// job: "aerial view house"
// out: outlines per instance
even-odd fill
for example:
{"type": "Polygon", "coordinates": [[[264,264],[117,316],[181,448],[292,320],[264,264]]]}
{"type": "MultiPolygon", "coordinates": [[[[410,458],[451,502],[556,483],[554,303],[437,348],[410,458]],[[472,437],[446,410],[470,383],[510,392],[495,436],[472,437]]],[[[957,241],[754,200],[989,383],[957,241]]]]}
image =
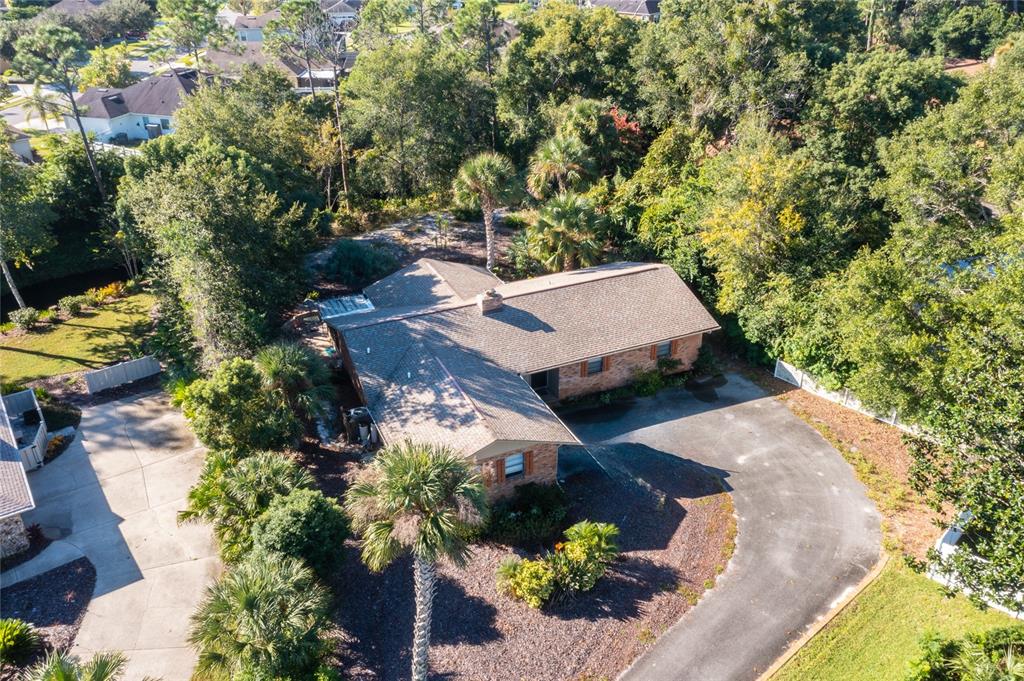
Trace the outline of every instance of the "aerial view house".
{"type": "MultiPolygon", "coordinates": [[[[325,90],[333,88],[335,77],[334,65],[319,63],[307,64],[300,60],[276,57],[264,50],[261,43],[246,43],[237,50],[211,50],[206,53],[206,60],[214,72],[227,78],[239,77],[245,65],[273,66],[283,72],[295,91],[303,94],[311,92],[311,86],[325,90]]],[[[340,67],[338,75],[343,78],[350,72],[355,63],[357,53],[353,52],[346,55],[344,63],[340,67]]]]}
{"type": "Polygon", "coordinates": [[[437,260],[423,259],[365,288],[364,295],[323,302],[319,310],[347,372],[385,442],[411,440],[446,444],[474,459],[492,496],[501,496],[522,482],[551,482],[556,479],[558,446],[578,441],[548,405],[563,400],[630,384],[637,372],[655,369],[682,371],[692,367],[705,334],[720,327],[672,268],[660,264],[616,263],[505,284],[483,268],[437,260]]]}
{"type": "Polygon", "coordinates": [[[621,16],[642,21],[655,22],[660,19],[660,0],[589,0],[589,7],[606,7],[611,9],[621,16]]]}
{"type": "Polygon", "coordinates": [[[108,0],[58,0],[60,1],[48,7],[47,11],[52,13],[57,12],[70,16],[81,16],[92,12],[100,8],[108,0]]]}
{"type": "MultiPolygon", "coordinates": [[[[276,9],[257,15],[247,15],[236,12],[225,6],[217,14],[218,22],[223,26],[233,31],[240,42],[262,42],[265,38],[264,33],[269,23],[281,17],[280,9],[276,9]]],[[[340,30],[346,30],[356,19],[362,4],[361,0],[321,0],[320,5],[322,10],[340,30]]],[[[67,2],[72,0],[61,0],[67,2]]]]}
{"type": "MultiPolygon", "coordinates": [[[[178,69],[152,76],[125,88],[90,88],[78,97],[77,102],[82,111],[82,126],[87,133],[94,133],[99,140],[105,142],[121,140],[143,140],[150,139],[172,132],[174,128],[174,115],[186,97],[198,87],[200,74],[195,70],[184,70],[178,69]]],[[[68,129],[76,129],[76,123],[72,116],[66,114],[65,123],[68,129]]]]}

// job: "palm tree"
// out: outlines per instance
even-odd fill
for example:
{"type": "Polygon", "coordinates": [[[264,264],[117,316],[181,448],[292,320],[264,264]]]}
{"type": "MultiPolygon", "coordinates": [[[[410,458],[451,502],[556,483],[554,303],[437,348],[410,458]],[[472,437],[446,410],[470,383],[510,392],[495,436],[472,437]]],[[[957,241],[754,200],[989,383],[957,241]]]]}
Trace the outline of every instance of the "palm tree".
{"type": "Polygon", "coordinates": [[[89,662],[83,663],[77,658],[66,652],[52,652],[44,660],[27,670],[21,678],[24,681],[114,681],[122,677],[127,663],[127,657],[121,652],[97,652],[89,662]]]}
{"type": "Polygon", "coordinates": [[[584,144],[577,136],[556,136],[549,139],[539,147],[531,158],[527,180],[527,186],[531,194],[537,198],[545,198],[552,186],[556,185],[559,193],[564,193],[580,182],[589,172],[589,162],[584,144]]]}
{"type": "Polygon", "coordinates": [[[569,271],[581,266],[588,267],[599,263],[602,255],[601,244],[597,235],[601,228],[601,218],[593,209],[589,201],[575,194],[559,194],[551,200],[540,210],[536,222],[527,229],[528,244],[533,255],[550,271],[569,271]]]}
{"type": "Polygon", "coordinates": [[[60,110],[56,95],[50,93],[41,88],[40,84],[37,81],[33,86],[32,91],[23,105],[26,113],[26,122],[37,116],[41,119],[47,132],[49,132],[49,128],[48,121],[50,117],[59,114],[60,110]]]}
{"type": "Polygon", "coordinates": [[[199,653],[195,679],[263,678],[311,678],[326,651],[320,633],[326,622],[329,603],[328,591],[314,578],[313,572],[298,559],[273,553],[253,552],[242,562],[233,567],[207,590],[205,598],[193,616],[189,640],[199,653]]]}
{"type": "Polygon", "coordinates": [[[254,360],[261,375],[265,387],[280,398],[281,404],[299,415],[311,418],[323,411],[323,403],[334,394],[330,384],[330,374],[323,360],[306,347],[292,343],[279,343],[265,347],[256,354],[254,360]]]}
{"type": "Polygon", "coordinates": [[[380,571],[405,552],[413,555],[416,612],[412,658],[412,681],[424,681],[427,677],[432,608],[436,581],[436,563],[444,558],[461,567],[466,564],[470,551],[466,538],[467,529],[480,523],[485,504],[483,487],[465,459],[443,446],[415,444],[407,441],[387,446],[359,475],[355,483],[346,494],[346,506],[352,519],[353,527],[362,537],[362,559],[372,571],[380,571]]]}
{"type": "Polygon", "coordinates": [[[235,455],[222,452],[211,452],[207,457],[204,469],[198,481],[189,491],[186,508],[178,514],[178,523],[203,522],[210,523],[221,546],[221,554],[228,562],[238,560],[251,546],[251,528],[254,520],[266,510],[276,495],[286,495],[296,489],[313,489],[315,482],[311,475],[283,454],[272,452],[260,452],[237,461],[235,455]]]}
{"type": "Polygon", "coordinates": [[[948,669],[954,673],[953,678],[960,679],[964,681],[1024,681],[1024,660],[1017,656],[1012,645],[1007,647],[1004,653],[997,656],[991,656],[979,643],[966,643],[958,656],[948,663],[948,669]]]}
{"type": "Polygon", "coordinates": [[[464,162],[453,183],[453,187],[456,203],[468,207],[478,207],[482,210],[485,229],[487,260],[486,268],[491,271],[495,265],[496,249],[493,214],[497,205],[508,198],[514,169],[507,157],[493,152],[484,152],[464,162]]]}

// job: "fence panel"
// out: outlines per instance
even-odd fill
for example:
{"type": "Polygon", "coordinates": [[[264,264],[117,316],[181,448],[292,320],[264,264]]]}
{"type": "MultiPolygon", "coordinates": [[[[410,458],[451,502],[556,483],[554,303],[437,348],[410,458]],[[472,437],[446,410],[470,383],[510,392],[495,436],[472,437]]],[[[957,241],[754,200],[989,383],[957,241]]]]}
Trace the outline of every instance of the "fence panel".
{"type": "Polygon", "coordinates": [[[32,390],[24,390],[18,392],[3,396],[4,405],[8,413],[14,415],[20,415],[27,411],[32,410],[37,408],[37,403],[32,390]]]}
{"type": "Polygon", "coordinates": [[[148,356],[125,362],[101,369],[88,372],[84,375],[88,393],[92,394],[113,388],[157,374],[162,370],[158,361],[153,356],[148,356]]]}
{"type": "Polygon", "coordinates": [[[777,360],[775,370],[775,377],[802,388],[803,376],[803,372],[792,365],[786,363],[781,360],[777,360]]]}

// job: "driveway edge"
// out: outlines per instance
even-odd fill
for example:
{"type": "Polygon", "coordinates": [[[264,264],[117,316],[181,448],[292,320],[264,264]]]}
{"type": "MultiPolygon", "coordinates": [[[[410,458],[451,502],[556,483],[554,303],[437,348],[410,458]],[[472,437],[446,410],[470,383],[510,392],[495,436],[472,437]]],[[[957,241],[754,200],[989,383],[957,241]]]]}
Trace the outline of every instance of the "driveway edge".
{"type": "Polygon", "coordinates": [[[814,637],[819,633],[852,603],[856,600],[859,595],[878,578],[892,556],[887,552],[883,552],[882,557],[856,587],[853,592],[848,595],[825,616],[819,620],[803,635],[796,641],[759,677],[757,681],[768,681],[776,674],[814,637]]]}

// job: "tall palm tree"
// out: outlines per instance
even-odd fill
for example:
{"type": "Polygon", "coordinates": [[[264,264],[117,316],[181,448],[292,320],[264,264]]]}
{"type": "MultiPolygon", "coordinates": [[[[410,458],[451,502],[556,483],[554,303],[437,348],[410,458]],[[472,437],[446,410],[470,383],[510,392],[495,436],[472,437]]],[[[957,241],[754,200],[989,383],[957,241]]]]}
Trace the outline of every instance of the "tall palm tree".
{"type": "Polygon", "coordinates": [[[412,681],[424,681],[427,677],[432,608],[436,582],[436,563],[443,558],[464,567],[470,553],[465,530],[480,523],[485,504],[483,486],[465,459],[446,447],[406,442],[387,446],[361,474],[346,494],[346,506],[352,519],[353,527],[362,537],[362,559],[372,571],[381,571],[403,553],[413,555],[416,612],[412,658],[412,681]]]}
{"type": "Polygon", "coordinates": [[[453,187],[456,203],[466,207],[478,207],[482,210],[485,229],[487,260],[486,269],[493,270],[496,257],[496,242],[494,232],[494,212],[498,205],[509,197],[514,169],[507,157],[493,152],[484,152],[464,162],[453,183],[453,187]]]}
{"type": "Polygon", "coordinates": [[[598,237],[602,224],[601,218],[593,209],[589,201],[573,193],[558,195],[542,207],[534,224],[528,226],[527,237],[531,253],[550,271],[569,271],[581,266],[588,267],[599,263],[602,255],[601,243],[598,237]]]}
{"type": "Polygon", "coordinates": [[[311,570],[298,559],[273,553],[252,552],[244,561],[233,567],[207,590],[205,598],[193,615],[189,641],[197,649],[199,656],[195,678],[203,679],[264,678],[311,678],[326,649],[320,635],[326,622],[329,603],[328,592],[315,578],[311,570]]]}
{"type": "Polygon", "coordinates": [[[126,655],[118,652],[97,652],[89,662],[83,663],[77,658],[66,652],[53,652],[40,662],[26,671],[22,677],[23,681],[115,681],[123,676],[127,662],[126,655]]]}
{"type": "Polygon", "coordinates": [[[212,525],[214,533],[221,545],[221,553],[227,561],[238,560],[251,546],[251,528],[254,520],[267,509],[276,495],[286,495],[296,489],[313,489],[315,482],[311,475],[283,454],[272,452],[260,452],[237,461],[234,455],[221,452],[211,452],[207,457],[205,466],[198,481],[189,491],[186,508],[178,513],[178,523],[206,522],[212,525]]]}
{"type": "Polygon", "coordinates": [[[257,353],[254,359],[263,381],[264,386],[281,400],[282,405],[302,416],[311,418],[322,411],[324,402],[332,396],[332,389],[330,385],[330,374],[324,361],[308,348],[294,343],[277,343],[264,348],[257,353]]]}
{"type": "Polygon", "coordinates": [[[48,121],[51,116],[57,116],[60,112],[60,107],[57,101],[57,96],[46,91],[36,82],[33,86],[31,93],[23,105],[26,112],[26,122],[37,116],[41,119],[47,132],[49,131],[49,126],[48,121]]]}
{"type": "Polygon", "coordinates": [[[531,194],[537,198],[543,198],[548,195],[552,185],[556,186],[559,193],[564,193],[579,183],[589,172],[590,164],[585,146],[577,136],[555,136],[542,143],[531,158],[527,180],[527,187],[531,194]]]}

